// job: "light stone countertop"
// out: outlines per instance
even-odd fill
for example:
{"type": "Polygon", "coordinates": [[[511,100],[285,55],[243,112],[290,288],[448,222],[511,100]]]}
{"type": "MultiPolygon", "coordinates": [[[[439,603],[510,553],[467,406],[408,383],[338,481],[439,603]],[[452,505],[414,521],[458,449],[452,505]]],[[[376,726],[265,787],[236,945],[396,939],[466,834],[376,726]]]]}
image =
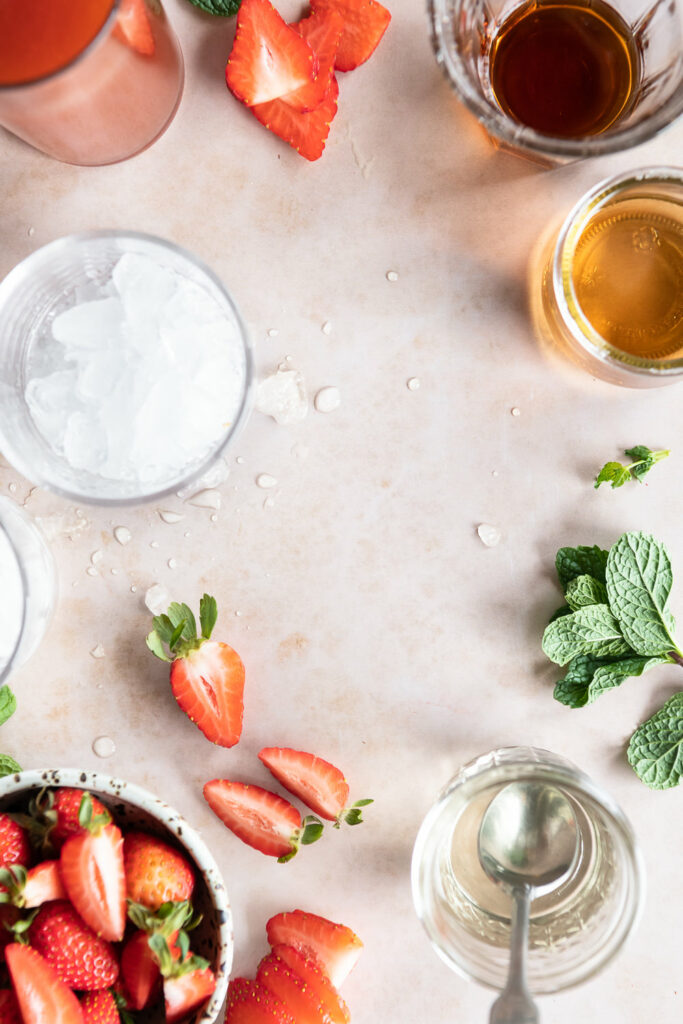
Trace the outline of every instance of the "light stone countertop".
{"type": "MultiPolygon", "coordinates": [[[[35,489],[3,462],[0,489],[61,528],[52,542],[61,583],[58,610],[41,650],[12,679],[19,710],[2,730],[2,746],[26,767],[78,766],[101,769],[145,786],[176,806],[202,832],[224,872],[235,916],[235,972],[252,973],[266,948],[264,924],[274,912],[299,906],[349,924],[365,942],[365,954],[343,990],[355,1024],[473,1024],[487,1020],[491,993],[450,973],[433,952],[413,912],[409,882],[410,851],[421,820],[440,788],[463,762],[498,745],[533,743],[567,756],[612,793],[636,826],[650,878],[642,926],[617,961],[592,982],[542,1002],[543,1019],[554,1024],[677,1024],[682,1015],[680,936],[683,791],[651,792],[636,779],[623,755],[630,732],[681,685],[676,666],[663,666],[581,711],[570,712],[551,699],[557,672],[542,656],[539,636],[559,596],[551,566],[561,544],[611,544],[624,530],[644,528],[666,542],[677,571],[672,610],[683,618],[682,392],[675,387],[639,392],[619,389],[545,358],[534,339],[525,302],[530,253],[543,230],[601,178],[630,167],[683,161],[683,124],[632,152],[548,171],[495,151],[451,93],[432,59],[423,4],[394,0],[392,26],[371,62],[342,79],[339,109],[323,159],[311,165],[268,133],[226,91],[222,73],[234,30],[232,22],[202,15],[183,0],[165,0],[186,58],[186,91],[175,121],[154,147],[126,163],[98,169],[57,164],[5,133],[0,138],[0,276],[40,245],[71,232],[104,226],[159,233],[190,249],[210,265],[229,287],[251,331],[259,377],[271,372],[286,355],[305,378],[311,398],[324,385],[340,389],[340,408],[285,428],[255,411],[231,452],[217,516],[172,497],[159,506],[183,514],[177,524],[165,524],[154,505],[115,511],[83,505],[80,522],[73,504],[35,489]],[[374,796],[363,826],[334,833],[284,867],[243,845],[217,821],[200,795],[203,781],[219,776],[270,784],[255,755],[264,744],[312,750],[343,767],[355,797],[374,796]],[[154,582],[194,606],[205,589],[219,598],[218,636],[237,648],[247,667],[243,740],[230,751],[211,746],[174,704],[164,668],[144,647],[150,617],[142,598],[154,582]],[[593,491],[592,478],[602,463],[639,442],[675,450],[643,487],[593,491]],[[501,528],[500,545],[486,549],[475,532],[481,522],[501,528]],[[91,749],[97,736],[111,736],[117,751],[104,762],[91,749]],[[112,538],[119,524],[132,532],[126,547],[112,538]],[[266,492],[254,483],[260,472],[278,482],[266,492]],[[103,552],[94,576],[86,573],[95,551],[103,552]]],[[[296,17],[300,9],[288,1],[281,12],[296,17]]]]}

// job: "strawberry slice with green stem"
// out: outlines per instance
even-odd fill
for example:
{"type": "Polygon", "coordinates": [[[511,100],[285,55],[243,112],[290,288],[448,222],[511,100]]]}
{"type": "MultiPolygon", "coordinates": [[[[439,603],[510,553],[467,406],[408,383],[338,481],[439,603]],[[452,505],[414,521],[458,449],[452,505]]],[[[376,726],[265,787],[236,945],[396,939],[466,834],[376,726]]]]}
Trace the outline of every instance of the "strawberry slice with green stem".
{"type": "Polygon", "coordinates": [[[387,28],[391,19],[391,13],[376,0],[311,0],[311,9],[315,12],[333,9],[341,15],[344,23],[344,29],[340,38],[335,59],[335,68],[340,71],[350,71],[369,59],[379,43],[387,28]]]}
{"type": "Polygon", "coordinates": [[[258,786],[239,783],[223,779],[215,779],[206,783],[203,789],[204,796],[212,810],[231,831],[247,844],[267,855],[277,857],[280,864],[293,859],[301,845],[309,845],[319,839],[323,830],[323,823],[311,815],[302,819],[299,812],[291,803],[275,794],[258,786]]]}
{"type": "Polygon", "coordinates": [[[347,807],[349,787],[341,771],[329,762],[311,753],[285,748],[262,748],[258,756],[262,762],[282,785],[318,815],[335,823],[334,827],[339,828],[342,821],[352,826],[362,822],[362,808],[372,803],[372,799],[362,799],[347,807]]]}
{"type": "Polygon", "coordinates": [[[188,933],[182,930],[178,934],[176,943],[178,954],[170,949],[166,939],[159,931],[149,936],[149,945],[157,959],[163,980],[163,989],[165,1009],[165,1018],[168,1024],[183,1020],[209,998],[215,989],[216,980],[207,960],[190,952],[188,933]]]}
{"type": "Polygon", "coordinates": [[[66,895],[61,876],[60,862],[56,860],[46,860],[27,870],[19,864],[0,869],[0,883],[5,891],[0,891],[0,904],[10,902],[17,907],[35,908],[46,902],[65,899],[66,895]]]}
{"type": "MultiPolygon", "coordinates": [[[[286,23],[268,0],[242,0],[237,16],[236,35],[226,68],[226,83],[231,92],[242,102],[249,106],[265,103],[288,94],[294,95],[298,89],[314,80],[316,69],[313,52],[304,38],[286,23]]],[[[305,108],[294,96],[293,102],[300,110],[305,108]]]]}
{"type": "Polygon", "coordinates": [[[201,919],[201,915],[195,915],[191,904],[188,900],[180,902],[166,902],[154,913],[142,905],[129,901],[128,916],[138,929],[124,944],[121,954],[121,973],[130,1008],[137,1010],[145,1009],[155,1002],[161,987],[161,976],[160,963],[149,940],[152,935],[159,935],[164,939],[172,959],[177,960],[181,955],[177,943],[180,931],[194,929],[201,919]]]}
{"type": "Polygon", "coordinates": [[[193,611],[185,604],[171,603],[166,615],[156,616],[153,621],[153,629],[146,639],[147,645],[155,656],[171,664],[170,679],[173,694],[180,707],[210,741],[225,747],[231,747],[237,743],[241,735],[243,714],[244,666],[238,654],[226,643],[210,640],[217,618],[216,599],[204,593],[200,602],[200,619],[201,635],[197,636],[197,626],[193,611]]]}

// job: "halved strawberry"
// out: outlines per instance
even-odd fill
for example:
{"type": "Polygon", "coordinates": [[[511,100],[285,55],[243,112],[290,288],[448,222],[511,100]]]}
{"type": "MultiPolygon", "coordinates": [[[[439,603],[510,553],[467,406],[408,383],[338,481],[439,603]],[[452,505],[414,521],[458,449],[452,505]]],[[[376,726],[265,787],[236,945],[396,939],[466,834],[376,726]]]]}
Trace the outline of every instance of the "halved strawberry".
{"type": "Polygon", "coordinates": [[[333,922],[323,917],[300,910],[276,914],[267,923],[266,928],[268,940],[271,946],[282,944],[292,946],[306,957],[311,957],[319,962],[335,988],[339,988],[358,960],[363,948],[362,942],[350,928],[333,922]]]}
{"type": "Polygon", "coordinates": [[[239,977],[231,980],[228,989],[225,1024],[298,1024],[297,1019],[292,1016],[287,1007],[259,982],[239,977]]]}
{"type": "Polygon", "coordinates": [[[250,107],[251,111],[263,125],[290,145],[309,161],[317,160],[323,154],[331,123],[337,112],[338,85],[335,77],[333,76],[325,98],[315,110],[299,114],[285,99],[278,99],[250,107]]]}
{"type": "Polygon", "coordinates": [[[84,1024],[121,1024],[121,1019],[115,998],[109,990],[103,988],[102,990],[85,992],[81,1000],[81,1007],[84,1024]]]}
{"type": "MultiPolygon", "coordinates": [[[[345,1024],[347,1017],[335,1013],[336,1006],[331,1011],[326,997],[330,995],[338,1005],[339,1000],[327,978],[310,960],[312,968],[309,972],[304,965],[301,973],[289,965],[279,954],[279,950],[285,947],[278,947],[261,960],[257,972],[257,980],[282,1002],[294,1016],[298,1024],[333,1024],[337,1021],[341,1024],[345,1024]],[[325,991],[325,984],[330,992],[325,991]]],[[[299,958],[305,965],[306,961],[293,950],[295,956],[299,958]]]]}
{"type": "Polygon", "coordinates": [[[181,952],[176,943],[181,928],[194,926],[192,905],[187,900],[176,903],[164,903],[155,915],[139,903],[129,903],[128,916],[138,929],[124,944],[121,954],[120,966],[125,990],[130,1008],[137,1010],[146,1008],[154,1002],[161,988],[161,963],[149,940],[152,935],[158,935],[165,941],[161,948],[163,957],[174,961],[180,958],[181,952]]]}
{"type": "Polygon", "coordinates": [[[5,953],[14,991],[20,1008],[23,1024],[83,1024],[83,1015],[77,998],[68,986],[60,979],[52,966],[33,948],[14,942],[7,947],[5,953]]]}
{"type": "Polygon", "coordinates": [[[171,688],[178,704],[210,741],[226,747],[235,745],[241,736],[243,711],[244,666],[238,654],[228,644],[209,640],[217,617],[216,600],[205,593],[200,602],[201,636],[197,636],[196,620],[190,608],[186,604],[171,603],[166,615],[156,616],[153,621],[154,628],[146,640],[148,648],[161,660],[172,661],[170,673],[171,688]],[[170,656],[165,653],[165,644],[169,648],[170,656]]]}
{"type": "Polygon", "coordinates": [[[340,71],[349,71],[363,63],[371,56],[386,30],[391,19],[391,13],[376,0],[311,0],[311,10],[316,11],[334,9],[341,14],[344,24],[344,30],[340,39],[335,60],[335,68],[340,71]]]}
{"type": "Polygon", "coordinates": [[[231,831],[247,844],[268,855],[277,857],[280,862],[288,861],[295,855],[300,845],[308,845],[320,838],[323,824],[311,816],[302,821],[299,811],[286,800],[273,793],[258,786],[215,779],[206,783],[203,788],[204,797],[213,811],[231,831]]]}
{"type": "Polygon", "coordinates": [[[362,821],[362,807],[372,802],[368,799],[356,802],[351,808],[346,808],[349,792],[349,787],[341,771],[329,762],[310,753],[291,749],[270,747],[260,750],[259,758],[281,784],[320,816],[336,822],[337,828],[342,820],[354,825],[362,821]]]}
{"type": "Polygon", "coordinates": [[[0,869],[0,882],[6,891],[0,894],[0,901],[9,900],[17,907],[35,908],[47,902],[66,898],[66,892],[62,883],[60,864],[59,860],[46,860],[27,870],[19,865],[0,869]]]}
{"type": "Polygon", "coordinates": [[[121,0],[114,33],[119,38],[139,53],[146,56],[151,56],[155,50],[155,41],[146,5],[145,0],[121,0]]]}
{"type": "Polygon", "coordinates": [[[291,25],[308,43],[314,53],[315,77],[313,81],[305,84],[295,91],[281,98],[291,106],[299,107],[307,111],[313,110],[323,102],[329,89],[333,75],[335,58],[339,41],[344,27],[341,15],[337,11],[331,10],[314,12],[304,19],[291,25]]]}
{"type": "Polygon", "coordinates": [[[314,995],[324,1014],[325,1024],[347,1024],[350,1020],[350,1014],[347,1006],[317,960],[307,956],[302,952],[291,946],[283,944],[278,944],[272,947],[272,955],[284,964],[304,982],[309,992],[314,995]]]}
{"type": "Polygon", "coordinates": [[[271,101],[295,91],[313,80],[315,72],[313,51],[297,31],[286,24],[269,0],[242,0],[237,16],[236,34],[226,68],[226,84],[236,97],[249,106],[271,101]]]}
{"type": "Polygon", "coordinates": [[[123,854],[123,837],[119,828],[112,823],[108,815],[100,815],[88,818],[88,804],[80,817],[89,830],[83,834],[70,837],[63,846],[60,858],[62,879],[69,898],[80,915],[96,934],[110,941],[119,941],[123,936],[126,920],[126,885],[123,854]]]}
{"type": "Polygon", "coordinates": [[[186,932],[182,931],[178,935],[179,958],[172,954],[163,936],[158,933],[150,936],[149,943],[159,962],[163,981],[163,988],[166,1023],[171,1024],[186,1019],[190,1013],[204,1003],[215,992],[216,978],[209,965],[208,961],[191,953],[189,949],[189,940],[186,932]]]}

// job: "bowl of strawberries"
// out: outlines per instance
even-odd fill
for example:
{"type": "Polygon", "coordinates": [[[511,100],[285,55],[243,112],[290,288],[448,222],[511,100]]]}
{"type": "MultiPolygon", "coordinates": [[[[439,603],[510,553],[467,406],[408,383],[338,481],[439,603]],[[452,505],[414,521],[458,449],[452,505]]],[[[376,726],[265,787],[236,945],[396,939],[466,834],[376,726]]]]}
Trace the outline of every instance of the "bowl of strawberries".
{"type": "Polygon", "coordinates": [[[166,803],[138,786],[91,771],[64,769],[27,771],[0,778],[0,1022],[16,1024],[214,1024],[224,1003],[233,956],[232,916],[225,887],[215,861],[200,836],[166,803]]]}

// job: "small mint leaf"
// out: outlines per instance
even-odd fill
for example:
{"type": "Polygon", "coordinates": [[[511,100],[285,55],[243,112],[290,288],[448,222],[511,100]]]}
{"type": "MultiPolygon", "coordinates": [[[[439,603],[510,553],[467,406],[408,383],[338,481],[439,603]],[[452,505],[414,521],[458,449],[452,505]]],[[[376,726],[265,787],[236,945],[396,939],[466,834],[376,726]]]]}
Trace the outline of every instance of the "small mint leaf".
{"type": "Polygon", "coordinates": [[[559,549],[556,556],[556,568],[561,587],[564,591],[570,581],[578,576],[586,574],[591,576],[601,582],[605,582],[605,570],[608,552],[596,546],[580,546],[576,547],[564,547],[559,549]]]}
{"type": "Polygon", "coordinates": [[[205,593],[200,600],[200,621],[202,637],[209,640],[217,620],[217,603],[215,598],[205,593]]]}
{"type": "Polygon", "coordinates": [[[641,445],[625,450],[625,454],[629,456],[634,460],[634,464],[629,468],[633,476],[640,482],[655,465],[664,458],[669,456],[671,450],[661,450],[655,451],[645,446],[641,445]]]}
{"type": "Polygon", "coordinates": [[[600,604],[584,607],[568,615],[558,618],[547,627],[543,635],[542,648],[547,657],[558,665],[565,665],[578,655],[591,654],[596,657],[613,656],[632,653],[631,649],[621,633],[618,622],[606,604],[600,604]]]}
{"type": "Polygon", "coordinates": [[[570,663],[566,676],[556,684],[553,697],[561,703],[572,708],[582,707],[593,702],[603,693],[618,686],[628,677],[638,677],[656,665],[670,662],[668,657],[654,657],[650,658],[634,655],[629,657],[606,659],[583,655],[577,657],[570,663]]]}
{"type": "Polygon", "coordinates": [[[240,4],[240,0],[190,0],[194,5],[209,14],[221,16],[232,16],[236,14],[239,9],[240,4]]]}
{"type": "Polygon", "coordinates": [[[631,532],[623,535],[610,550],[606,571],[607,590],[610,608],[618,620],[622,634],[637,654],[653,656],[664,655],[677,648],[672,635],[674,624],[668,608],[668,601],[673,581],[672,569],[668,553],[664,545],[653,537],[639,532],[631,532]]]}
{"type": "Polygon", "coordinates": [[[0,689],[0,725],[4,724],[14,713],[16,709],[16,698],[6,683],[0,689]]]}
{"type": "Polygon", "coordinates": [[[183,626],[182,635],[185,640],[192,640],[196,638],[197,632],[195,617],[192,611],[186,604],[174,602],[168,607],[168,616],[175,629],[183,621],[183,626]]]}
{"type": "Polygon", "coordinates": [[[9,755],[5,754],[0,754],[0,778],[9,775],[21,772],[21,767],[16,760],[9,755]]]}
{"type": "Polygon", "coordinates": [[[603,466],[596,478],[594,486],[597,489],[604,482],[609,482],[613,490],[624,485],[631,477],[630,469],[618,462],[610,461],[603,466]]]}
{"type": "Polygon", "coordinates": [[[172,659],[167,656],[161,638],[155,629],[146,636],[146,645],[156,657],[163,661],[170,662],[172,659]]]}
{"type": "Polygon", "coordinates": [[[652,789],[664,790],[678,785],[683,777],[683,692],[679,692],[669,699],[660,710],[638,728],[631,738],[627,754],[629,762],[640,779],[652,789]]]}
{"type": "Polygon", "coordinates": [[[565,596],[570,610],[575,611],[582,607],[598,604],[607,604],[607,591],[605,585],[591,576],[585,574],[575,578],[568,583],[565,596]]]}

